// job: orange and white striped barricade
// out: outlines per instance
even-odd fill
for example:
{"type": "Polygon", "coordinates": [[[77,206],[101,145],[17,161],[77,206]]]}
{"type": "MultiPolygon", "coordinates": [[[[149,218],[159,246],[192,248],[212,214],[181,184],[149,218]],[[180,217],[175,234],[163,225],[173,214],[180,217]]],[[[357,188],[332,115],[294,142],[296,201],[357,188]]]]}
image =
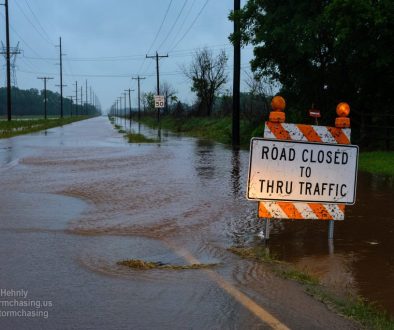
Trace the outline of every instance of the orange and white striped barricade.
{"type": "MultiPolygon", "coordinates": [[[[345,117],[349,114],[349,106],[341,103],[337,108],[337,112],[340,117],[336,120],[336,127],[284,123],[285,117],[284,111],[285,103],[281,97],[275,97],[272,102],[273,110],[270,115],[270,121],[265,123],[264,139],[252,139],[251,146],[251,157],[248,182],[248,199],[259,200],[258,207],[258,217],[268,219],[287,219],[302,220],[307,219],[330,220],[329,238],[333,237],[333,220],[344,220],[345,204],[354,204],[355,200],[358,151],[358,147],[350,145],[350,119],[345,117]],[[264,163],[253,169],[251,163],[264,163]],[[256,146],[259,154],[253,156],[253,150],[256,146]]],[[[269,221],[267,220],[265,238],[269,238],[269,221]]]]}

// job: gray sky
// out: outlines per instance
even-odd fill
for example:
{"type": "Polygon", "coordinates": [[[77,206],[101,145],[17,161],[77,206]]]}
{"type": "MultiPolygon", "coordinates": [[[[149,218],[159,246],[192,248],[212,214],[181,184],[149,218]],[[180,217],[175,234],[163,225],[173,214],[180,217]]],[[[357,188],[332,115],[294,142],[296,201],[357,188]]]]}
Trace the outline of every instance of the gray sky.
{"type": "MultiPolygon", "coordinates": [[[[11,30],[11,46],[15,46],[19,42],[23,53],[16,58],[17,87],[24,89],[31,88],[43,89],[43,82],[36,77],[44,75],[54,77],[48,84],[48,88],[54,91],[60,90],[54,85],[59,83],[59,50],[55,47],[62,36],[63,56],[63,83],[68,85],[64,90],[64,96],[75,95],[75,80],[85,88],[86,78],[100,100],[104,111],[108,109],[117,97],[127,88],[135,89],[132,95],[132,105],[137,106],[137,82],[130,78],[139,75],[147,78],[141,82],[141,92],[156,91],[156,81],[155,60],[145,58],[145,54],[154,55],[157,49],[160,55],[168,54],[169,58],[160,59],[160,80],[168,82],[177,90],[180,100],[189,103],[195,99],[190,89],[190,83],[181,72],[181,67],[190,63],[196,50],[206,46],[213,49],[216,54],[223,48],[229,57],[228,70],[229,82],[225,88],[231,89],[232,69],[232,47],[227,38],[233,28],[232,23],[227,19],[234,2],[230,0],[116,0],[109,1],[97,0],[9,0],[9,6],[11,30]]],[[[252,48],[248,47],[242,50],[242,71],[248,71],[252,48]]],[[[0,6],[0,15],[1,39],[5,45],[5,30],[4,7],[0,6]]],[[[5,61],[3,56],[2,63],[1,85],[5,86],[5,61]]]]}

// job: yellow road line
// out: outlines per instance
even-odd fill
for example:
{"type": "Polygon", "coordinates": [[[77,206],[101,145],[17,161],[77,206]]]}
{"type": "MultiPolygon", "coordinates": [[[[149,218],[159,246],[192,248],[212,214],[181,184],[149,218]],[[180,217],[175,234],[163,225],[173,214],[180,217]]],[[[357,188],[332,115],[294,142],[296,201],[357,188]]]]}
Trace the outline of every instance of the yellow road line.
{"type": "MultiPolygon", "coordinates": [[[[290,330],[287,326],[281,322],[271,314],[247,296],[234,286],[228,282],[221,276],[216,272],[212,270],[206,269],[202,270],[207,273],[212,280],[217,283],[219,287],[220,287],[257,317],[262,321],[274,329],[283,330],[290,330]]],[[[175,245],[171,242],[166,241],[166,244],[174,251],[188,262],[191,264],[196,264],[201,263],[190,252],[185,249],[175,245]]]]}

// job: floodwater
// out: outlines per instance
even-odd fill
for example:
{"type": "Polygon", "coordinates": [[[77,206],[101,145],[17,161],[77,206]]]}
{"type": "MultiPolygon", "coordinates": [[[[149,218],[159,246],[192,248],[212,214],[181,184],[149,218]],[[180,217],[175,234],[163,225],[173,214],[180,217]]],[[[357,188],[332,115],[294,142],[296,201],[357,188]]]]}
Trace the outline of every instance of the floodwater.
{"type": "MultiPolygon", "coordinates": [[[[261,243],[256,235],[264,225],[256,218],[257,204],[245,200],[248,151],[235,151],[213,142],[156,131],[132,123],[131,128],[151,137],[160,136],[161,142],[150,144],[128,144],[104,116],[39,133],[0,140],[0,289],[28,290],[27,300],[41,301],[41,307],[23,307],[48,312],[47,317],[6,317],[0,314],[0,327],[12,329],[150,329],[154,328],[199,329],[262,329],[277,326],[308,329],[357,328],[355,324],[336,315],[304,293],[300,285],[277,278],[263,265],[236,257],[227,251],[227,247],[261,243]],[[115,264],[120,260],[133,258],[180,265],[198,262],[219,264],[210,270],[133,270],[115,264]]],[[[328,247],[326,222],[281,221],[273,222],[269,247],[272,254],[318,276],[326,283],[339,290],[359,294],[379,304],[394,315],[393,280],[393,212],[390,206],[393,181],[361,173],[359,177],[357,204],[346,209],[346,221],[336,223],[333,246],[328,247]]],[[[1,312],[21,309],[1,306],[1,312]]],[[[1,296],[1,300],[14,298],[1,296]]]]}

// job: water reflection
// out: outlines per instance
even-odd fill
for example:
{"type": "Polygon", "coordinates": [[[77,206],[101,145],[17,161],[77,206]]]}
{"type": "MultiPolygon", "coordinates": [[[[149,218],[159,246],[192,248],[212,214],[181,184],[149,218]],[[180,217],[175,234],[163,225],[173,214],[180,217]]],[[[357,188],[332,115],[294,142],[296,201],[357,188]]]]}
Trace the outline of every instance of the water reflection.
{"type": "Polygon", "coordinates": [[[232,191],[234,198],[240,197],[240,192],[241,188],[240,183],[240,152],[239,148],[235,148],[232,150],[231,165],[232,163],[231,173],[232,191]]]}
{"type": "Polygon", "coordinates": [[[196,140],[195,147],[195,155],[196,157],[195,168],[199,177],[207,180],[215,178],[215,154],[214,156],[215,143],[209,140],[198,139],[200,140],[196,140]]]}

